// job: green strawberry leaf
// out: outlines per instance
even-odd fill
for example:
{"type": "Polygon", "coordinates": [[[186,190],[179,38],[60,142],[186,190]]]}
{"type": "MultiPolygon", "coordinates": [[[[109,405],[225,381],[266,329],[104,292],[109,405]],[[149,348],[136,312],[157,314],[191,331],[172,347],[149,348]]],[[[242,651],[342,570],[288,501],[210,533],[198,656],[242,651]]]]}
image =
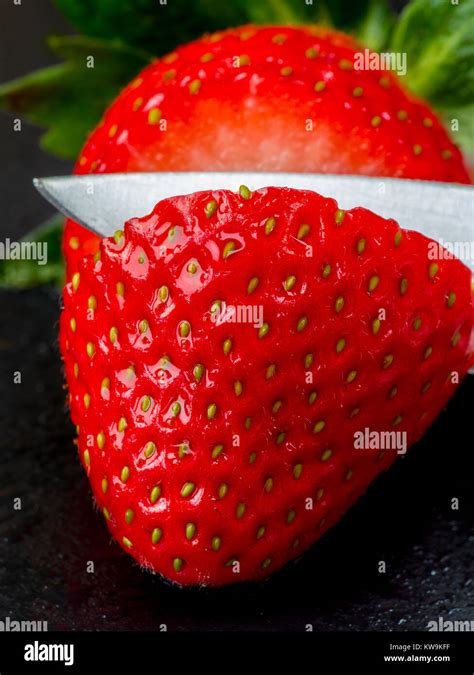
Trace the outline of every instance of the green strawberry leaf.
{"type": "Polygon", "coordinates": [[[100,120],[104,110],[117,93],[149,60],[147,55],[111,41],[106,42],[79,36],[51,37],[48,42],[51,49],[59,56],[65,59],[64,63],[38,71],[0,86],[0,106],[16,113],[28,120],[48,129],[40,141],[44,149],[62,158],[75,159],[87,136],[100,120]]]}
{"type": "MultiPolygon", "coordinates": [[[[365,45],[373,49],[378,49],[386,43],[393,26],[395,18],[388,5],[386,0],[319,0],[308,4],[302,0],[262,0],[258,3],[251,0],[238,0],[232,3],[233,8],[239,5],[240,23],[244,15],[246,21],[259,24],[301,24],[320,23],[352,34],[365,45]]],[[[204,4],[216,4],[216,0],[202,0],[204,4]]]]}
{"type": "Polygon", "coordinates": [[[123,43],[133,47],[146,50],[156,55],[161,55],[170,51],[180,44],[198,37],[204,33],[234,25],[244,24],[248,16],[239,12],[244,6],[252,4],[238,0],[234,3],[220,0],[196,0],[191,4],[185,0],[171,0],[165,3],[158,0],[54,0],[57,6],[76,29],[85,35],[108,39],[118,39],[123,43]]]}
{"type": "Polygon", "coordinates": [[[103,38],[118,38],[124,43],[160,56],[180,44],[196,38],[204,33],[248,23],[279,25],[279,24],[324,23],[356,34],[360,25],[368,41],[366,45],[375,49],[382,45],[392,24],[392,17],[385,0],[314,0],[310,3],[303,0],[234,0],[227,2],[220,0],[194,0],[192,8],[187,0],[171,0],[163,4],[158,0],[122,0],[115,2],[108,0],[55,0],[57,6],[77,29],[86,35],[103,38]]]}
{"type": "Polygon", "coordinates": [[[370,0],[367,4],[365,11],[356,22],[355,27],[355,35],[362,45],[366,46],[375,51],[382,51],[387,44],[396,22],[395,16],[386,2],[377,0],[370,0]]]}
{"type": "Polygon", "coordinates": [[[19,243],[30,244],[23,248],[23,258],[18,260],[14,258],[17,254],[18,245],[14,242],[0,241],[0,287],[25,288],[47,283],[62,286],[64,279],[64,263],[61,246],[64,217],[60,215],[55,215],[25,237],[19,243]],[[32,259],[25,259],[28,255],[32,259]]]}
{"type": "Polygon", "coordinates": [[[453,108],[442,108],[439,112],[452,139],[462,150],[469,166],[474,169],[474,103],[468,106],[453,108]]]}
{"type": "Polygon", "coordinates": [[[393,28],[395,17],[385,0],[325,0],[330,25],[354,35],[363,45],[375,50],[382,48],[387,43],[388,37],[393,28]]]}
{"type": "MultiPolygon", "coordinates": [[[[332,23],[326,5],[326,0],[308,4],[300,0],[261,0],[257,2],[250,0],[235,0],[231,3],[227,3],[227,17],[221,16],[225,22],[222,26],[237,25],[247,23],[277,25],[315,23],[332,23]]],[[[218,0],[201,0],[202,5],[207,8],[208,14],[222,13],[223,4],[218,0]]]]}
{"type": "Polygon", "coordinates": [[[411,90],[421,97],[426,98],[435,106],[440,108],[464,106],[470,104],[474,99],[474,0],[460,0],[458,5],[448,0],[414,0],[404,9],[393,35],[391,46],[391,51],[407,53],[407,68],[406,83],[411,90]]]}

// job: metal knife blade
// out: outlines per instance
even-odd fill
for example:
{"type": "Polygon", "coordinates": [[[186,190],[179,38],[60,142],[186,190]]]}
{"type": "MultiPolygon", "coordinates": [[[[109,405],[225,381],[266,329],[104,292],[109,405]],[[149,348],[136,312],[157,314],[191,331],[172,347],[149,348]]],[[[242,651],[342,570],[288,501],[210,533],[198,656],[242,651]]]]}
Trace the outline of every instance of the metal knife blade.
{"type": "MultiPolygon", "coordinates": [[[[363,206],[387,218],[393,218],[404,228],[416,230],[441,243],[467,244],[470,249],[474,248],[474,187],[460,184],[379,177],[284,173],[228,172],[158,172],[146,173],[105,174],[35,178],[34,184],[41,194],[63,213],[102,236],[110,236],[130,218],[148,214],[160,199],[204,190],[227,189],[236,190],[243,183],[252,190],[263,187],[276,186],[312,190],[336,199],[340,207],[346,209],[363,206]]],[[[464,262],[474,270],[474,258],[471,254],[464,262]]]]}

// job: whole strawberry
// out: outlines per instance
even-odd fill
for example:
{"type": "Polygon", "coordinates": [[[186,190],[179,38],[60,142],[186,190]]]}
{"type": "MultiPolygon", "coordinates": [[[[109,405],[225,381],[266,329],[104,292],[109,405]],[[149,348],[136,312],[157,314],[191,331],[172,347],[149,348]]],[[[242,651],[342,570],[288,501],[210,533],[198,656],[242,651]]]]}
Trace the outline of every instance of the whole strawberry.
{"type": "Polygon", "coordinates": [[[429,240],[361,208],[343,212],[334,201],[309,192],[269,187],[253,192],[242,186],[239,194],[223,191],[197,193],[160,202],[149,217],[130,220],[116,236],[102,241],[98,255],[84,255],[64,294],[61,336],[73,420],[78,426],[78,447],[97,501],[116,540],[143,565],[180,584],[222,584],[262,578],[305,550],[341,517],[378,474],[392,464],[403,444],[361,444],[355,440],[367,432],[404,439],[406,447],[418,439],[443,407],[469,366],[469,340],[474,322],[469,270],[456,259],[429,260],[429,240]]]}
{"type": "MultiPolygon", "coordinates": [[[[401,79],[386,71],[358,70],[355,55],[362,50],[349,36],[318,27],[261,27],[246,26],[207,36],[180,48],[149,66],[125,89],[105,114],[102,124],[93,132],[82,152],[76,167],[77,173],[171,170],[253,170],[363,174],[461,182],[470,182],[461,155],[431,109],[404,90],[401,79]]],[[[75,272],[83,254],[97,250],[99,240],[69,220],[65,237],[65,251],[70,275],[75,272]]]]}

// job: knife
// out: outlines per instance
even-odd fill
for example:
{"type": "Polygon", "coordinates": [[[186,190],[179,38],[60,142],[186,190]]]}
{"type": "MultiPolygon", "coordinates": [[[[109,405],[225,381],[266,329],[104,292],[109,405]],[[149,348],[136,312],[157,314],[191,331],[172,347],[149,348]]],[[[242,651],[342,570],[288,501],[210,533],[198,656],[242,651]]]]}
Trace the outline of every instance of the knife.
{"type": "Polygon", "coordinates": [[[458,184],[393,178],[301,173],[213,172],[156,172],[152,173],[123,173],[35,178],[33,182],[38,191],[61,212],[101,236],[110,236],[130,218],[147,215],[159,201],[165,198],[205,190],[230,189],[235,191],[243,183],[252,190],[268,186],[295,188],[314,191],[336,199],[341,208],[346,209],[362,206],[386,218],[393,218],[404,228],[418,231],[444,245],[464,252],[463,262],[474,271],[474,187],[458,184]]]}

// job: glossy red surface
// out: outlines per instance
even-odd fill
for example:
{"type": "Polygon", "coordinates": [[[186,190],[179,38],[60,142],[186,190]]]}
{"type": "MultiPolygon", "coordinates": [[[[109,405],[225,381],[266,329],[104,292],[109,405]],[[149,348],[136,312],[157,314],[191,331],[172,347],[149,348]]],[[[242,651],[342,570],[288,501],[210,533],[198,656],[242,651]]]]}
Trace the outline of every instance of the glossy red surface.
{"type": "Polygon", "coordinates": [[[254,193],[206,192],[162,201],[148,218],[130,220],[122,234],[102,242],[98,261],[91,254],[80,261],[79,270],[65,288],[61,338],[73,421],[79,425],[78,448],[97,501],[116,540],[142,564],[179,583],[216,585],[261,578],[300,554],[337,521],[376,476],[396,459],[396,450],[355,449],[354,432],[361,430],[406,432],[409,445],[419,438],[458,386],[453,371],[461,378],[468,366],[468,341],[474,323],[469,270],[456,259],[439,260],[434,267],[428,256],[429,241],[420,234],[400,231],[397,224],[359,208],[341,213],[334,201],[309,192],[267,187],[254,193]],[[219,322],[212,316],[219,304],[252,309],[262,321],[219,322]]]}

